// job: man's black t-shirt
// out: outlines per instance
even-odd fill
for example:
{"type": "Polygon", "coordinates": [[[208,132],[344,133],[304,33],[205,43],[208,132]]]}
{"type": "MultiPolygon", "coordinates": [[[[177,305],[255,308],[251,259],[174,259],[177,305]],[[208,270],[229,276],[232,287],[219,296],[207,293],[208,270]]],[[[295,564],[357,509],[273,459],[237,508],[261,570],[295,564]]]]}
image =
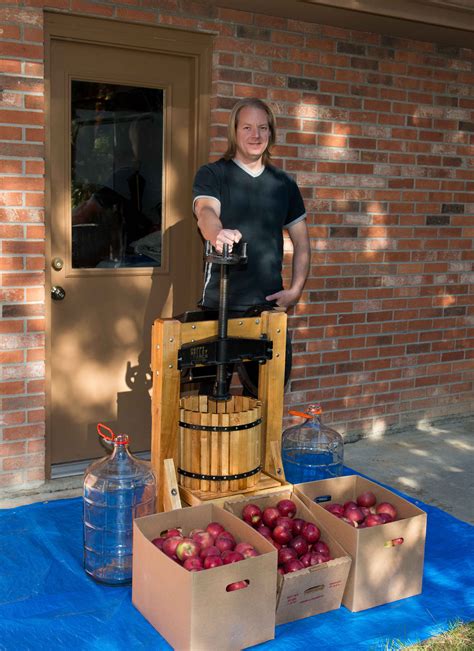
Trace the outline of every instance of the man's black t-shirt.
{"type": "MultiPolygon", "coordinates": [[[[284,172],[271,165],[264,167],[261,173],[255,176],[235,162],[223,158],[213,163],[205,165],[198,170],[193,184],[193,198],[212,197],[219,201],[221,208],[220,219],[224,229],[238,229],[247,245],[248,262],[244,265],[229,266],[228,309],[243,311],[254,305],[264,305],[266,296],[282,290],[283,230],[305,218],[305,206],[296,182],[284,172]]],[[[216,309],[219,304],[220,265],[207,263],[205,271],[204,286],[201,303],[205,308],[216,309]]]]}

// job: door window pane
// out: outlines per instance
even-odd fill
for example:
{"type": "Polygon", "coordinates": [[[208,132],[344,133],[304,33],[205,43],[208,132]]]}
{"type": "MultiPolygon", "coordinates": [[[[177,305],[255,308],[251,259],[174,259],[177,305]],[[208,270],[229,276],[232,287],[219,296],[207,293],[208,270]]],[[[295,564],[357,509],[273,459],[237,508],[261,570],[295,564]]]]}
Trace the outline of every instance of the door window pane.
{"type": "Polygon", "coordinates": [[[72,242],[72,268],[160,267],[161,262],[163,125],[163,90],[72,80],[71,134],[72,242]]]}

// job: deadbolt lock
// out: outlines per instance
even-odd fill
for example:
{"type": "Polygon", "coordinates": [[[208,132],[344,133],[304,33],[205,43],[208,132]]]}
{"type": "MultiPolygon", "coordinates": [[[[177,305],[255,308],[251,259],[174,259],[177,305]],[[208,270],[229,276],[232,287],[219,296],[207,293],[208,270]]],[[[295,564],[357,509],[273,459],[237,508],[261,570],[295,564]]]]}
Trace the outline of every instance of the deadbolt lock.
{"type": "Polygon", "coordinates": [[[53,269],[57,271],[61,270],[63,268],[64,264],[63,260],[59,257],[54,257],[52,260],[51,264],[53,269]]]}
{"type": "Polygon", "coordinates": [[[60,286],[52,286],[51,289],[51,298],[56,301],[60,301],[64,299],[66,294],[65,289],[60,286]]]}

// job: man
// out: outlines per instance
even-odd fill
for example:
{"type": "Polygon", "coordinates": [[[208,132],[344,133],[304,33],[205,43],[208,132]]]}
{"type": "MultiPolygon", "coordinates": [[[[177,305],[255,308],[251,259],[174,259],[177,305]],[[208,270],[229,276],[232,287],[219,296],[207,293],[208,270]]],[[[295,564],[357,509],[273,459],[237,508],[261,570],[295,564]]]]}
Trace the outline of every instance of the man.
{"type": "MultiPolygon", "coordinates": [[[[299,301],[308,274],[310,262],[310,249],[304,203],[295,181],[282,171],[270,164],[270,150],[276,139],[275,117],[269,106],[259,99],[248,98],[237,102],[231,113],[228,130],[228,147],[222,159],[200,168],[196,174],[193,190],[194,203],[193,208],[201,234],[221,253],[224,243],[231,247],[242,240],[247,242],[248,261],[244,268],[230,267],[228,310],[243,313],[255,305],[286,309],[299,301]],[[291,284],[284,290],[281,276],[283,257],[283,229],[287,229],[294,248],[291,284]]],[[[207,264],[201,306],[208,309],[217,309],[220,271],[217,265],[207,264]]]]}
{"type": "MultiPolygon", "coordinates": [[[[193,189],[193,208],[201,234],[221,253],[226,243],[230,249],[241,240],[247,242],[247,261],[245,265],[233,265],[229,266],[228,297],[229,316],[243,316],[269,309],[285,310],[298,302],[308,274],[310,262],[310,248],[304,203],[297,185],[287,174],[270,164],[270,150],[276,139],[275,117],[269,106],[259,99],[248,98],[240,101],[233,107],[228,126],[228,147],[222,159],[199,168],[195,178],[193,189]],[[287,229],[293,245],[292,275],[290,285],[285,289],[282,281],[283,229],[287,229]]],[[[204,286],[200,305],[203,309],[214,310],[219,307],[220,265],[206,263],[204,286]]],[[[252,395],[256,395],[258,379],[258,364],[244,364],[238,369],[242,384],[252,395]]],[[[291,367],[291,343],[287,340],[287,378],[291,367]]]]}

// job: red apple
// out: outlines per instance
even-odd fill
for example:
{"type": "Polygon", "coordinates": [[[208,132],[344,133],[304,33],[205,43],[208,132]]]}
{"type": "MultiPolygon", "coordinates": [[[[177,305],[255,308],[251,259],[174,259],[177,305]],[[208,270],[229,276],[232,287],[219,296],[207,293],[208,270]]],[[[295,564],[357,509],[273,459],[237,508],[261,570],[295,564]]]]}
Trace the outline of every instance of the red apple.
{"type": "Polygon", "coordinates": [[[199,544],[194,541],[190,538],[182,538],[176,547],[176,555],[181,562],[189,558],[193,558],[198,557],[201,550],[199,544]]]}
{"type": "Polygon", "coordinates": [[[393,522],[397,517],[397,511],[396,509],[391,503],[387,502],[380,502],[376,507],[376,514],[380,515],[380,514],[384,513],[390,516],[393,522]]]}
{"type": "Polygon", "coordinates": [[[203,548],[201,549],[200,556],[201,558],[205,558],[212,555],[216,556],[220,556],[220,554],[221,554],[219,550],[216,546],[212,545],[213,546],[203,548]]]}
{"type": "Polygon", "coordinates": [[[311,559],[310,563],[313,567],[313,565],[322,564],[328,562],[329,558],[329,557],[324,555],[320,553],[314,552],[312,550],[311,555],[311,559]]]}
{"type": "Polygon", "coordinates": [[[283,499],[278,502],[276,506],[282,516],[286,516],[292,518],[295,516],[297,509],[296,504],[292,500],[288,499],[283,499]]]}
{"type": "Polygon", "coordinates": [[[164,538],[168,538],[178,536],[183,537],[183,534],[181,530],[176,528],[174,528],[166,531],[163,535],[164,538]]]}
{"type": "Polygon", "coordinates": [[[152,544],[154,544],[158,549],[162,550],[164,541],[166,539],[163,537],[158,537],[151,540],[152,544]]]}
{"type": "Polygon", "coordinates": [[[229,532],[223,531],[216,537],[215,541],[215,545],[220,552],[228,550],[232,550],[235,548],[236,542],[233,536],[229,532]]]}
{"type": "Polygon", "coordinates": [[[207,525],[206,530],[207,531],[215,538],[222,532],[226,529],[219,523],[217,522],[212,522],[207,525]]]}
{"type": "Polygon", "coordinates": [[[297,553],[298,557],[302,556],[308,552],[309,548],[307,540],[302,536],[297,536],[292,539],[288,544],[288,546],[294,549],[297,553]]]}
{"type": "Polygon", "coordinates": [[[368,527],[376,526],[382,524],[383,524],[383,520],[379,515],[375,514],[370,514],[365,518],[364,522],[367,528],[368,527]]]}
{"type": "Polygon", "coordinates": [[[295,549],[288,547],[282,547],[278,552],[278,565],[284,565],[288,561],[292,559],[296,559],[298,555],[295,549]]]}
{"type": "Polygon", "coordinates": [[[266,537],[271,536],[272,530],[270,527],[264,524],[260,524],[257,528],[256,530],[262,535],[266,537]]]}
{"type": "Polygon", "coordinates": [[[358,506],[369,507],[376,505],[376,498],[375,494],[371,491],[366,491],[356,497],[357,504],[358,506]]]}
{"type": "Polygon", "coordinates": [[[242,519],[253,527],[257,527],[261,523],[262,519],[262,510],[256,505],[251,503],[245,505],[242,511],[242,519]]]}
{"type": "Polygon", "coordinates": [[[277,520],[280,515],[279,510],[275,507],[269,506],[264,509],[262,515],[262,520],[263,524],[272,529],[275,525],[277,520]]]}
{"type": "Polygon", "coordinates": [[[226,591],[231,592],[229,591],[234,591],[242,589],[247,587],[248,585],[248,581],[244,580],[242,581],[234,582],[230,584],[226,587],[226,591]]]}
{"type": "Polygon", "coordinates": [[[352,500],[348,500],[350,501],[346,501],[343,505],[344,512],[351,508],[357,508],[357,506],[358,506],[356,502],[352,500]]]}
{"type": "Polygon", "coordinates": [[[275,522],[275,526],[280,526],[282,525],[288,527],[291,532],[293,527],[292,523],[292,519],[286,516],[279,516],[275,522]]]}
{"type": "Polygon", "coordinates": [[[357,508],[352,508],[347,510],[345,514],[345,517],[350,520],[354,522],[361,523],[364,519],[364,514],[360,509],[356,507],[357,508]]]}
{"type": "Polygon", "coordinates": [[[222,558],[224,565],[235,563],[244,560],[245,557],[240,553],[235,551],[229,550],[224,552],[223,551],[222,558]]]}
{"type": "Polygon", "coordinates": [[[304,566],[302,562],[298,559],[290,559],[283,567],[285,574],[295,572],[301,570],[299,569],[304,569],[304,566]]]}
{"type": "Polygon", "coordinates": [[[303,565],[304,567],[308,567],[312,564],[311,563],[312,552],[307,552],[306,554],[302,555],[299,559],[303,565]]]}
{"type": "Polygon", "coordinates": [[[319,541],[312,545],[311,550],[312,552],[322,554],[320,555],[326,556],[330,556],[330,550],[328,546],[325,542],[320,540],[321,541],[319,541]]]}
{"type": "Polygon", "coordinates": [[[220,556],[212,555],[205,557],[203,561],[203,565],[204,569],[210,569],[216,567],[223,566],[224,562],[220,556]]]}
{"type": "Polygon", "coordinates": [[[304,527],[305,522],[306,521],[301,518],[293,518],[292,521],[292,531],[293,535],[300,535],[302,531],[303,525],[304,527]]]}
{"type": "Polygon", "coordinates": [[[184,538],[181,536],[174,536],[164,539],[163,546],[162,550],[167,556],[171,557],[175,555],[177,546],[184,538]]]}
{"type": "Polygon", "coordinates": [[[245,558],[255,557],[260,555],[258,551],[253,547],[249,547],[240,552],[244,557],[245,558]]]}
{"type": "Polygon", "coordinates": [[[328,511],[334,515],[338,517],[342,517],[344,514],[344,508],[341,504],[337,503],[333,503],[326,506],[324,508],[328,511]]]}
{"type": "Polygon", "coordinates": [[[245,549],[249,548],[253,549],[253,546],[248,542],[243,541],[236,544],[234,551],[236,551],[240,553],[243,553],[245,549]]]}
{"type": "Polygon", "coordinates": [[[200,545],[201,550],[209,547],[214,546],[214,539],[212,535],[208,532],[203,530],[194,531],[193,535],[189,534],[192,540],[200,545]]]}
{"type": "Polygon", "coordinates": [[[317,542],[321,536],[319,528],[315,524],[310,522],[306,522],[303,527],[301,534],[306,541],[310,544],[317,542]]]}
{"type": "Polygon", "coordinates": [[[199,571],[203,570],[203,564],[200,558],[198,557],[192,557],[185,559],[183,563],[183,567],[189,571],[199,571]]]}
{"type": "Polygon", "coordinates": [[[273,529],[272,536],[273,540],[278,543],[282,545],[289,543],[293,536],[289,527],[285,525],[278,525],[273,529]]]}

